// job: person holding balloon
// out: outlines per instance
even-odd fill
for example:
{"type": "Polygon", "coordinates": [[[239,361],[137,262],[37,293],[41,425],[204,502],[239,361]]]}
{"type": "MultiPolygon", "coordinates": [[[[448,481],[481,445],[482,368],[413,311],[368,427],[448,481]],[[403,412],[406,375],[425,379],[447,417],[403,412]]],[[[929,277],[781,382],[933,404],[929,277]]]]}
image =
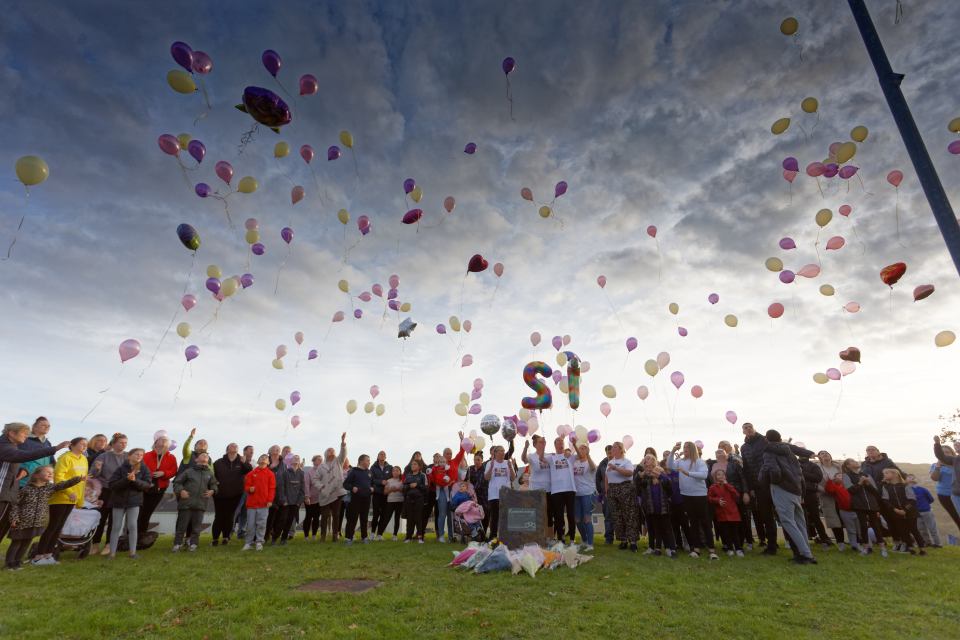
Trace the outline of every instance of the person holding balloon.
{"type": "Polygon", "coordinates": [[[446,542],[447,538],[444,531],[452,537],[452,510],[448,507],[451,495],[451,486],[459,479],[458,475],[460,466],[466,450],[463,446],[464,436],[463,432],[458,432],[458,441],[462,443],[455,458],[450,448],[445,448],[441,459],[436,462],[432,469],[430,479],[436,494],[436,527],[437,542],[446,542]]]}
{"type": "MultiPolygon", "coordinates": [[[[521,461],[528,465],[529,473],[528,490],[542,490],[549,496],[551,492],[551,480],[550,465],[545,453],[546,439],[538,435],[533,435],[531,439],[534,446],[535,454],[528,456],[528,448],[531,441],[526,441],[521,456],[521,461]]],[[[556,518],[553,507],[553,501],[547,500],[547,519],[548,527],[553,530],[556,518]]]]}
{"type": "Polygon", "coordinates": [[[639,531],[639,512],[636,493],[632,480],[634,469],[633,463],[625,457],[624,445],[620,442],[613,442],[611,452],[611,457],[607,462],[605,481],[605,494],[610,502],[610,509],[614,522],[615,536],[620,541],[619,550],[638,551],[637,542],[639,531]]]}
{"type": "Polygon", "coordinates": [[[340,514],[342,507],[342,499],[347,490],[343,487],[344,476],[343,471],[347,458],[346,433],[341,436],[340,450],[338,455],[332,447],[326,448],[322,463],[314,467],[309,479],[316,493],[316,501],[320,508],[320,527],[319,531],[320,541],[325,542],[328,528],[333,542],[338,540],[340,532],[340,514]]]}
{"type": "Polygon", "coordinates": [[[553,503],[554,531],[558,541],[563,541],[565,533],[569,535],[570,543],[574,542],[577,528],[576,507],[576,487],[573,470],[573,456],[568,456],[564,449],[564,438],[558,437],[554,440],[555,452],[547,457],[550,473],[550,482],[551,486],[550,499],[553,503]],[[564,523],[564,514],[566,514],[566,523],[564,523]]]}
{"type": "Polygon", "coordinates": [[[173,453],[169,453],[170,441],[165,431],[158,431],[154,436],[154,441],[152,449],[144,454],[143,462],[150,472],[152,483],[151,487],[144,493],[143,502],[138,517],[138,537],[142,538],[149,529],[150,519],[161,501],[171,481],[175,478],[178,468],[177,461],[173,453]]]}
{"type": "Polygon", "coordinates": [[[715,549],[712,520],[710,516],[706,482],[709,474],[707,466],[700,456],[699,451],[695,443],[688,441],[682,444],[683,452],[682,459],[678,454],[681,448],[681,443],[677,441],[672,450],[672,455],[668,460],[669,467],[680,473],[679,484],[690,534],[690,558],[699,558],[701,547],[707,549],[711,560],[718,560],[715,549]]]}

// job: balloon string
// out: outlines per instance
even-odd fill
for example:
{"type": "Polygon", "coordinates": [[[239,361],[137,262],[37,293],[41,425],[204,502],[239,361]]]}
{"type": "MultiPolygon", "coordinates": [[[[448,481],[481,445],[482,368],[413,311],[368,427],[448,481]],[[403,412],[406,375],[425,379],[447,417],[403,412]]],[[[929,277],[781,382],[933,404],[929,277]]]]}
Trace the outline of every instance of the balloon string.
{"type": "Polygon", "coordinates": [[[840,385],[840,392],[839,390],[837,401],[835,405],[833,413],[829,422],[828,427],[832,426],[840,405],[843,393],[842,376],[839,381],[840,385]]]}
{"type": "Polygon", "coordinates": [[[904,10],[901,0],[896,0],[895,19],[895,24],[900,24],[903,18],[903,14],[904,10]]]}
{"type": "Polygon", "coordinates": [[[290,246],[288,245],[287,253],[282,262],[277,274],[275,285],[275,289],[274,294],[277,295],[279,286],[279,282],[281,275],[285,268],[287,261],[289,258],[292,250],[290,246]]]}
{"type": "Polygon", "coordinates": [[[206,107],[206,111],[202,113],[194,120],[193,125],[197,126],[198,122],[203,119],[206,118],[212,108],[210,102],[207,90],[204,82],[202,78],[198,78],[199,84],[206,107]]]}
{"type": "Polygon", "coordinates": [[[274,76],[275,80],[277,84],[286,95],[293,100],[295,99],[293,97],[276,76],[274,76]]]}
{"type": "Polygon", "coordinates": [[[11,257],[13,248],[17,241],[19,233],[24,223],[25,219],[25,213],[21,218],[18,225],[13,238],[7,250],[6,255],[2,260],[3,261],[9,260],[11,257]]]}
{"type": "Polygon", "coordinates": [[[351,146],[350,151],[354,166],[355,170],[355,173],[358,185],[359,185],[360,178],[357,159],[356,154],[353,148],[351,146]]]}
{"type": "Polygon", "coordinates": [[[179,313],[179,309],[177,309],[171,319],[163,333],[149,362],[139,374],[137,378],[142,378],[146,371],[150,369],[163,343],[174,323],[179,313]]]}
{"type": "Polygon", "coordinates": [[[121,365],[116,376],[111,384],[106,388],[98,392],[101,396],[95,404],[83,417],[80,422],[83,423],[100,405],[106,397],[106,395],[121,376],[123,369],[122,362],[121,365]]]}
{"type": "Polygon", "coordinates": [[[654,237],[655,242],[657,250],[658,258],[658,283],[662,284],[662,256],[659,245],[659,241],[657,237],[654,237]]]}
{"type": "Polygon", "coordinates": [[[798,49],[799,55],[799,59],[802,64],[803,60],[803,48],[801,43],[799,34],[794,34],[794,44],[798,49]]]}
{"type": "Polygon", "coordinates": [[[509,103],[509,108],[510,118],[513,122],[515,120],[513,112],[513,103],[512,90],[511,85],[509,80],[509,76],[506,76],[506,97],[509,103]]]}
{"type": "Polygon", "coordinates": [[[621,329],[625,331],[625,328],[612,301],[604,288],[603,292],[606,299],[621,329]]]}
{"type": "Polygon", "coordinates": [[[815,177],[816,182],[818,189],[819,192],[822,198],[824,197],[824,194],[819,181],[819,177],[815,177]]]}
{"type": "Polygon", "coordinates": [[[215,323],[218,318],[218,315],[223,301],[218,301],[217,307],[214,313],[210,319],[200,328],[199,332],[202,332],[208,326],[212,324],[210,323],[215,323]]]}
{"type": "Polygon", "coordinates": [[[174,396],[173,403],[175,406],[178,399],[179,393],[182,387],[184,376],[187,366],[188,362],[185,362],[182,369],[180,378],[179,383],[174,396]]]}

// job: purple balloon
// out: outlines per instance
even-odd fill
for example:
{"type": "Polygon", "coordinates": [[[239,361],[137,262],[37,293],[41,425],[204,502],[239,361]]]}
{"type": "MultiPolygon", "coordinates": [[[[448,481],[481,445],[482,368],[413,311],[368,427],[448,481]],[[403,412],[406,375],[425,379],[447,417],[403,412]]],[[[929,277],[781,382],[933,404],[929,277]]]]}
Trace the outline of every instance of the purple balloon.
{"type": "Polygon", "coordinates": [[[477,150],[477,146],[474,142],[470,142],[465,145],[464,152],[469,155],[473,155],[477,150]]]}
{"type": "Polygon", "coordinates": [[[600,439],[600,433],[598,429],[592,429],[588,431],[587,437],[588,443],[592,444],[596,442],[600,439]]]}
{"type": "Polygon", "coordinates": [[[292,405],[296,405],[301,399],[301,395],[299,391],[293,391],[290,395],[290,400],[292,405]]]}
{"type": "Polygon", "coordinates": [[[197,50],[198,51],[193,51],[192,58],[192,69],[194,73],[204,75],[208,74],[212,71],[213,65],[211,57],[205,52],[197,50]]]}
{"type": "Polygon", "coordinates": [[[406,178],[403,183],[403,187],[405,194],[410,194],[416,186],[416,181],[412,178],[406,178]]]}
{"type": "Polygon", "coordinates": [[[797,245],[793,239],[789,237],[784,237],[779,241],[779,245],[781,249],[788,250],[795,249],[797,245]]]}
{"type": "Polygon", "coordinates": [[[176,41],[171,46],[170,51],[173,58],[177,63],[187,71],[192,73],[193,55],[192,48],[184,42],[180,41],[176,41]]]}
{"type": "Polygon", "coordinates": [[[335,145],[328,147],[327,157],[329,161],[333,161],[340,158],[342,154],[340,148],[335,145]]]}
{"type": "Polygon", "coordinates": [[[249,86],[244,89],[242,97],[242,104],[236,107],[247,113],[257,122],[275,130],[284,125],[289,124],[292,120],[292,114],[287,104],[274,92],[261,87],[249,86]]]}
{"type": "Polygon", "coordinates": [[[481,413],[482,409],[481,405],[479,404],[474,404],[470,406],[469,410],[469,414],[474,415],[481,413]]]}
{"type": "Polygon", "coordinates": [[[472,390],[471,395],[471,400],[475,400],[480,399],[482,395],[482,391],[476,388],[472,390]]]}
{"type": "Polygon", "coordinates": [[[838,173],[840,178],[846,180],[850,179],[856,174],[859,169],[857,166],[847,165],[841,168],[840,168],[838,173]]]}
{"type": "Polygon", "coordinates": [[[247,288],[253,285],[254,281],[253,275],[249,273],[246,273],[241,276],[240,281],[242,287],[247,288]]]}
{"type": "Polygon", "coordinates": [[[441,335],[443,335],[447,333],[445,325],[441,323],[436,325],[436,332],[441,335]]]}
{"type": "Polygon", "coordinates": [[[221,283],[219,279],[211,277],[207,279],[205,285],[208,290],[215,295],[219,293],[221,287],[221,283]]]}
{"type": "Polygon", "coordinates": [[[198,357],[199,353],[199,347],[195,345],[191,345],[186,348],[184,352],[187,363],[198,357]]]}
{"type": "Polygon", "coordinates": [[[787,171],[792,171],[799,172],[799,167],[798,160],[794,157],[788,157],[783,160],[782,165],[783,169],[787,171]]]}
{"type": "Polygon", "coordinates": [[[258,242],[251,245],[251,249],[252,253],[258,256],[264,255],[265,251],[265,246],[261,243],[258,242]]]}
{"type": "Polygon", "coordinates": [[[195,189],[196,194],[201,198],[205,198],[209,196],[212,191],[210,186],[207,184],[202,182],[196,184],[195,189]]]}
{"type": "Polygon", "coordinates": [[[193,139],[188,144],[188,152],[198,163],[202,163],[206,152],[205,145],[199,140],[193,139]]]}
{"type": "Polygon", "coordinates": [[[398,290],[395,288],[391,288],[388,292],[387,299],[389,300],[393,300],[397,298],[398,296],[398,290]]]}
{"type": "Polygon", "coordinates": [[[389,300],[388,305],[389,308],[394,311],[399,311],[400,303],[396,300],[389,300]]]}
{"type": "Polygon", "coordinates": [[[626,341],[626,347],[629,353],[636,349],[638,345],[638,340],[634,337],[629,337],[626,341]]]}
{"type": "Polygon", "coordinates": [[[826,178],[833,178],[838,174],[839,170],[839,166],[835,163],[831,163],[824,165],[824,169],[823,176],[826,178]]]}
{"type": "Polygon", "coordinates": [[[960,139],[952,142],[948,145],[947,149],[950,154],[956,155],[960,154],[960,139]]]}
{"type": "Polygon", "coordinates": [[[826,370],[827,377],[831,380],[840,380],[841,376],[841,372],[835,368],[830,368],[826,370]]]}
{"type": "Polygon", "coordinates": [[[782,283],[787,284],[794,282],[795,278],[795,273],[789,270],[784,270],[779,273],[779,278],[782,283]]]}
{"type": "Polygon", "coordinates": [[[567,192],[568,184],[564,181],[559,181],[555,186],[555,199],[563,195],[567,192]]]}
{"type": "Polygon", "coordinates": [[[353,314],[356,319],[361,319],[363,314],[363,310],[358,308],[354,310],[353,314]]]}
{"type": "Polygon", "coordinates": [[[289,245],[292,241],[294,234],[292,228],[288,227],[284,227],[281,231],[281,238],[289,245]]]}
{"type": "Polygon", "coordinates": [[[509,75],[516,67],[516,63],[513,57],[505,57],[502,62],[502,69],[505,75],[509,75]]]}
{"type": "Polygon", "coordinates": [[[682,337],[686,337],[688,334],[688,330],[684,327],[680,326],[682,327],[678,327],[678,334],[682,337]]]}
{"type": "Polygon", "coordinates": [[[315,349],[311,349],[308,354],[308,360],[312,360],[317,358],[319,354],[317,350],[315,349]]]}
{"type": "Polygon", "coordinates": [[[559,384],[560,381],[562,377],[562,372],[558,369],[557,369],[552,372],[552,376],[551,376],[555,384],[559,384]]]}
{"type": "Polygon", "coordinates": [[[526,422],[521,420],[517,422],[516,429],[518,435],[522,437],[526,437],[528,433],[529,427],[526,422]]]}
{"type": "Polygon", "coordinates": [[[278,74],[282,64],[281,58],[277,52],[271,49],[263,51],[262,58],[262,62],[267,71],[275,78],[278,74]]]}
{"type": "Polygon", "coordinates": [[[708,297],[708,302],[709,300],[710,304],[714,304],[718,303],[719,299],[719,295],[716,293],[710,293],[708,297]]]}

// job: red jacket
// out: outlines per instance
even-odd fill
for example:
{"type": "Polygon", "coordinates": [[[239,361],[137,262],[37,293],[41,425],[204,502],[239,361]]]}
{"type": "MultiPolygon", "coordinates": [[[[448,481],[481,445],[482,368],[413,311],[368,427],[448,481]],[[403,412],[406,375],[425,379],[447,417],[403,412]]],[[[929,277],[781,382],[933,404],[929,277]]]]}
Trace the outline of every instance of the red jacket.
{"type": "Polygon", "coordinates": [[[843,486],[842,482],[838,483],[832,480],[827,480],[825,484],[825,492],[833,496],[838,506],[842,510],[847,511],[851,511],[851,497],[849,491],[843,486]]]}
{"type": "Polygon", "coordinates": [[[459,452],[448,464],[444,462],[438,465],[433,465],[430,476],[430,481],[434,486],[447,487],[458,481],[458,471],[465,452],[462,448],[459,448],[459,452]]]}
{"type": "Polygon", "coordinates": [[[276,489],[276,478],[274,472],[268,468],[256,467],[244,477],[244,486],[246,497],[246,508],[251,509],[267,508],[274,500],[276,489]],[[252,487],[253,493],[250,492],[252,487]]]}
{"type": "Polygon", "coordinates": [[[737,522],[741,521],[738,504],[739,494],[732,484],[728,483],[721,484],[715,483],[710,486],[708,493],[708,501],[715,506],[714,512],[717,522],[737,522]],[[721,498],[725,500],[725,504],[721,507],[719,503],[721,498]]]}
{"type": "Polygon", "coordinates": [[[161,471],[163,475],[152,479],[157,491],[161,492],[165,491],[171,481],[176,477],[178,469],[177,461],[173,453],[169,452],[163,455],[158,466],[157,453],[152,449],[144,454],[143,461],[152,474],[157,471],[161,471]]]}

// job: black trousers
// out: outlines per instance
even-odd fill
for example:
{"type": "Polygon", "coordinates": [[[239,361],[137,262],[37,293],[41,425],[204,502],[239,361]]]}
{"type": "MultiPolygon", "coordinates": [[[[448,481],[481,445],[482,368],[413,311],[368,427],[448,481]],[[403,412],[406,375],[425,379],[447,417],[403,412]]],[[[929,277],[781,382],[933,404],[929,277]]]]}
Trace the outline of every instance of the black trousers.
{"type": "Polygon", "coordinates": [[[22,539],[16,539],[11,541],[6,554],[5,561],[6,567],[11,568],[20,567],[24,556],[32,543],[33,538],[24,538],[22,539]]]}
{"type": "Polygon", "coordinates": [[[671,503],[670,520],[675,541],[678,547],[682,546],[685,539],[688,547],[690,546],[690,539],[689,528],[682,502],[677,504],[671,503]]]}
{"type": "Polygon", "coordinates": [[[758,532],[758,536],[765,541],[767,547],[778,548],[777,537],[777,531],[775,511],[769,486],[762,485],[755,490],[755,515],[758,532]]]}
{"type": "Polygon", "coordinates": [[[361,496],[354,494],[351,499],[347,515],[347,523],[345,532],[345,536],[348,540],[352,540],[359,519],[361,538],[364,541],[368,536],[368,516],[370,508],[371,496],[361,496]]]}
{"type": "Polygon", "coordinates": [[[305,514],[302,526],[305,538],[316,535],[320,526],[320,505],[315,503],[311,504],[305,505],[305,514]]]}
{"type": "Polygon", "coordinates": [[[143,496],[143,504],[140,509],[138,517],[138,538],[141,538],[149,529],[150,519],[161,501],[163,497],[164,493],[159,491],[146,491],[143,496]]]}
{"type": "Polygon", "coordinates": [[[110,504],[110,490],[105,488],[101,490],[100,498],[102,505],[99,509],[101,516],[98,526],[94,534],[93,541],[94,544],[100,544],[105,533],[107,543],[109,541],[112,530],[113,523],[112,512],[112,508],[110,504]]]}
{"type": "Polygon", "coordinates": [[[647,513],[645,517],[648,529],[648,540],[650,549],[656,549],[661,546],[672,551],[676,551],[677,546],[671,514],[659,514],[647,513]]]}
{"type": "Polygon", "coordinates": [[[742,550],[743,541],[742,539],[740,522],[718,521],[717,526],[718,532],[720,536],[724,550],[742,550]]]}
{"type": "Polygon", "coordinates": [[[8,532],[10,524],[10,513],[13,505],[9,502],[0,502],[0,543],[8,532]]]}
{"type": "Polygon", "coordinates": [[[573,490],[565,492],[551,493],[549,499],[552,504],[553,523],[555,535],[558,540],[563,540],[565,533],[569,533],[570,539],[572,543],[576,534],[575,505],[575,498],[576,494],[573,490]],[[564,522],[564,515],[566,515],[566,528],[564,522]]]}
{"type": "Polygon", "coordinates": [[[863,511],[859,510],[854,513],[856,513],[858,520],[858,534],[861,544],[865,546],[869,543],[868,528],[873,528],[875,535],[878,544],[885,544],[878,511],[863,511]]]}
{"type": "Polygon", "coordinates": [[[809,538],[814,538],[821,543],[829,543],[829,538],[820,515],[821,506],[819,496],[815,493],[806,493],[804,497],[803,505],[807,524],[809,538]]]}
{"type": "Polygon", "coordinates": [[[345,523],[347,519],[347,515],[349,507],[349,501],[342,500],[339,512],[336,522],[336,535],[339,536],[341,532],[345,529],[345,523]]]}
{"type": "Polygon", "coordinates": [[[489,535],[491,538],[495,537],[499,538],[499,517],[500,513],[499,504],[499,499],[495,500],[488,500],[489,526],[489,535]]]}
{"type": "MultiPolygon", "coordinates": [[[[428,496],[424,502],[421,513],[422,529],[425,532],[427,523],[436,506],[436,498],[434,490],[431,489],[428,496]]],[[[435,523],[435,533],[438,532],[436,521],[435,523]]]]}
{"type": "Polygon", "coordinates": [[[753,538],[751,518],[752,509],[750,504],[744,504],[740,501],[739,508],[741,519],[740,525],[741,535],[744,542],[751,544],[753,544],[754,539],[753,538]]]}
{"type": "Polygon", "coordinates": [[[372,514],[371,529],[374,533],[378,531],[381,523],[381,521],[387,508],[386,495],[381,493],[374,493],[372,496],[372,514]]]}
{"type": "Polygon", "coordinates": [[[403,504],[406,520],[406,539],[410,540],[415,538],[423,540],[424,535],[424,520],[423,516],[424,506],[424,501],[422,497],[418,496],[415,497],[407,496],[403,504]]]}
{"type": "Polygon", "coordinates": [[[299,504],[293,504],[291,505],[285,505],[281,507],[276,519],[273,538],[276,540],[286,541],[288,537],[295,520],[299,512],[299,504]]]}
{"type": "MultiPolygon", "coordinates": [[[[958,514],[957,510],[950,496],[944,496],[937,494],[937,500],[949,515],[958,528],[960,530],[960,514],[958,514]]],[[[0,535],[0,539],[2,539],[2,535],[0,535]]]]}
{"type": "Polygon", "coordinates": [[[401,515],[404,504],[403,502],[385,502],[384,508],[380,515],[379,524],[379,528],[376,529],[377,535],[382,536],[386,530],[391,518],[394,518],[393,535],[396,537],[399,531],[401,515]]]}
{"type": "Polygon", "coordinates": [[[219,540],[221,536],[228,541],[232,533],[235,512],[242,496],[225,497],[215,496],[213,497],[215,512],[215,516],[212,525],[212,536],[214,541],[219,540]]]}
{"type": "Polygon", "coordinates": [[[56,545],[58,538],[67,519],[74,508],[74,504],[51,504],[49,507],[49,522],[39,541],[37,553],[41,555],[52,553],[56,545]]]}
{"type": "Polygon", "coordinates": [[[691,496],[683,495],[683,503],[689,529],[691,549],[706,548],[712,550],[714,546],[714,540],[707,496],[691,496]]]}
{"type": "Polygon", "coordinates": [[[269,508],[266,527],[265,540],[274,540],[278,539],[279,533],[282,528],[282,521],[283,505],[275,504],[269,508]],[[278,526],[278,521],[281,521],[281,526],[278,526]]]}

